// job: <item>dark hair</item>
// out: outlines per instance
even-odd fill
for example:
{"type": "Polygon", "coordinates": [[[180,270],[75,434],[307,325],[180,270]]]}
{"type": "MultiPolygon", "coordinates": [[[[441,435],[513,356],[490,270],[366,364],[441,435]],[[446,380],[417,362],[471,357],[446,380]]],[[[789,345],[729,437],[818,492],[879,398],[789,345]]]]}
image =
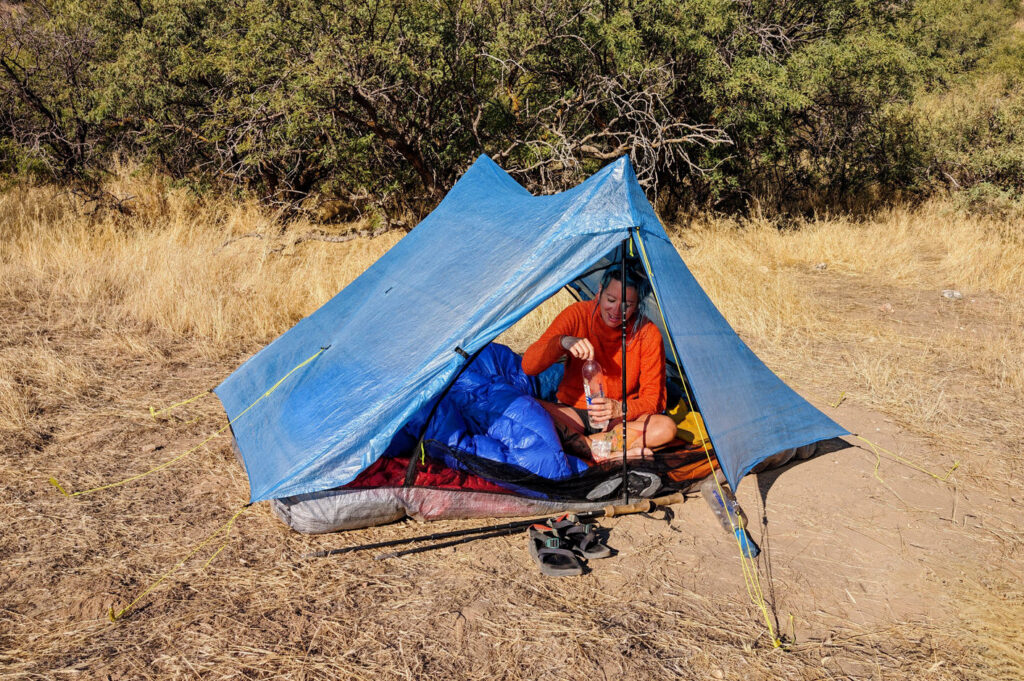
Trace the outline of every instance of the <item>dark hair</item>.
{"type": "Polygon", "coordinates": [[[611,281],[620,281],[623,285],[623,296],[627,288],[634,288],[637,293],[637,307],[632,331],[632,335],[638,331],[646,316],[646,300],[651,291],[651,285],[641,264],[626,259],[625,279],[624,283],[621,263],[612,263],[603,273],[600,285],[600,291],[604,291],[611,281]]]}
{"type": "Polygon", "coordinates": [[[602,290],[606,288],[611,281],[619,281],[624,284],[623,289],[633,287],[637,291],[638,305],[642,304],[644,300],[651,291],[651,285],[641,265],[627,260],[625,270],[625,279],[623,283],[622,268],[619,263],[613,263],[604,271],[600,285],[602,290]]]}

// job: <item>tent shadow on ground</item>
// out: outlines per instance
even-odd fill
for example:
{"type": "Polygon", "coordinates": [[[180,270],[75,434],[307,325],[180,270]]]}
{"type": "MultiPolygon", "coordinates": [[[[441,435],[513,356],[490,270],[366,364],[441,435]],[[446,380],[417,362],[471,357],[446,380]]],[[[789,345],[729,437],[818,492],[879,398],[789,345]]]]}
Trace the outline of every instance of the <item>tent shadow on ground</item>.
{"type": "Polygon", "coordinates": [[[757,483],[761,504],[762,523],[766,522],[765,518],[767,505],[767,493],[783,473],[803,463],[827,454],[854,447],[851,443],[840,437],[834,437],[817,443],[813,456],[804,459],[794,458],[782,466],[774,467],[756,474],[757,483]]]}
{"type": "Polygon", "coordinates": [[[760,525],[760,544],[761,550],[760,559],[763,565],[766,579],[768,603],[777,631],[781,631],[778,615],[775,606],[777,602],[774,586],[773,572],[771,558],[772,554],[767,509],[767,496],[770,489],[783,473],[804,463],[821,456],[854,447],[855,446],[839,436],[818,442],[813,456],[805,459],[794,458],[782,466],[775,467],[756,474],[760,503],[758,524],[760,525]]]}

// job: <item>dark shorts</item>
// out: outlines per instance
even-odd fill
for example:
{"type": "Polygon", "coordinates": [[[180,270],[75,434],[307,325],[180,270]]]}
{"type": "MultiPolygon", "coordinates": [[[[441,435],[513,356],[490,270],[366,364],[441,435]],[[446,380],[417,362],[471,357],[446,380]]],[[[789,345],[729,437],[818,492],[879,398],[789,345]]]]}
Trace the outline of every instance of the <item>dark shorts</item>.
{"type": "MultiPolygon", "coordinates": [[[[604,431],[593,428],[589,419],[589,415],[588,410],[573,407],[569,407],[581,418],[584,427],[583,434],[589,436],[599,432],[603,432],[604,431]]],[[[562,406],[568,406],[567,404],[562,406]]]]}

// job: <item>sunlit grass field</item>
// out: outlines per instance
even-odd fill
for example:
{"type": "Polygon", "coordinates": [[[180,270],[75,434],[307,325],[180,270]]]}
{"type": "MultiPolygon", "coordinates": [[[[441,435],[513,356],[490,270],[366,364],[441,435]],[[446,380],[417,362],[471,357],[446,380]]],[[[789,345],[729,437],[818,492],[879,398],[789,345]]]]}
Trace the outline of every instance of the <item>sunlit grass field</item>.
{"type": "MultiPolygon", "coordinates": [[[[2,515],[12,528],[33,525],[34,535],[9,535],[2,556],[21,577],[3,584],[45,600],[52,589],[68,589],[46,555],[59,540],[62,571],[81,576],[80,586],[101,594],[100,606],[79,605],[81,618],[62,632],[25,614],[9,615],[1,638],[13,652],[0,659],[22,679],[40,675],[40,665],[105,673],[94,661],[105,659],[113,679],[133,676],[107,659],[116,653],[88,647],[107,606],[144,587],[146,575],[119,583],[114,558],[89,567],[98,557],[122,555],[125,537],[154,542],[156,562],[169,567],[184,550],[167,518],[222,495],[221,486],[193,470],[153,481],[165,502],[153,516],[143,490],[120,497],[111,520],[102,501],[83,503],[81,526],[56,538],[36,503],[53,491],[40,482],[54,472],[67,481],[101,481],[136,472],[137,462],[122,464],[116,451],[136,451],[143,441],[154,463],[164,459],[161,431],[131,414],[211,388],[244,359],[327,301],[396,243],[403,233],[327,241],[315,237],[352,235],[366,224],[315,225],[300,219],[283,226],[274,214],[252,203],[197,198],[128,167],[107,188],[117,196],[130,196],[128,213],[97,209],[54,187],[18,187],[0,194],[0,308],[6,312],[0,339],[0,483],[6,488],[2,515]],[[116,443],[90,440],[106,420],[124,417],[138,429],[123,428],[116,443]],[[115,449],[102,463],[87,463],[88,445],[115,449]]],[[[670,235],[688,266],[736,330],[772,369],[819,403],[853,400],[922,437],[964,453],[964,479],[982,486],[1020,483],[1024,455],[1024,224],[958,213],[951,202],[937,200],[920,206],[891,208],[860,218],[824,216],[782,226],[770,220],[711,217],[669,226],[670,235]]],[[[974,575],[965,610],[971,613],[972,633],[995,662],[991,670],[968,656],[930,668],[927,679],[998,678],[1021,669],[1020,598],[1003,582],[974,575]]],[[[271,652],[273,672],[287,679],[321,674],[355,678],[408,674],[400,649],[386,645],[359,669],[344,666],[345,649],[308,640],[315,663],[271,652]]],[[[195,617],[203,634],[189,641],[205,650],[218,678],[258,676],[263,672],[224,653],[218,621],[200,606],[201,592],[179,587],[178,601],[159,603],[159,612],[195,617]]],[[[570,298],[561,292],[499,338],[521,352],[570,298]]],[[[201,578],[216,607],[230,609],[239,592],[262,588],[251,572],[201,578]]],[[[326,595],[305,573],[298,584],[276,573],[267,576],[261,604],[301,603],[301,589],[326,595]]],[[[755,677],[820,678],[810,658],[796,656],[779,667],[763,661],[745,669],[755,677]]],[[[202,466],[230,472],[232,490],[245,484],[226,443],[197,454],[202,466]]],[[[718,666],[730,669],[730,637],[695,626],[683,630],[718,653],[718,666]]],[[[370,608],[387,599],[384,585],[374,601],[335,574],[348,609],[370,608]]],[[[203,674],[167,660],[142,676],[192,678],[203,674]]],[[[164,624],[153,635],[135,634],[133,646],[168,645],[177,630],[164,624]]],[[[336,637],[388,634],[378,623],[355,635],[340,618],[325,625],[336,637]]],[[[436,672],[474,676],[461,662],[432,657],[436,672]]],[[[318,624],[294,616],[265,625],[287,632],[318,624]]],[[[220,415],[213,399],[187,417],[214,420],[220,415]]],[[[212,530],[211,515],[177,520],[212,530]]],[[[673,643],[669,631],[649,644],[659,651],[673,643]]],[[[660,679],[676,668],[666,663],[649,668],[660,679]]],[[[287,531],[280,527],[267,543],[283,543],[287,531]]],[[[48,510],[72,502],[45,497],[48,510]]],[[[1018,533],[1009,537],[1011,555],[1021,547],[1018,533]]],[[[409,617],[429,618],[408,601],[409,617]]],[[[201,426],[182,420],[185,437],[201,426]]]]}
{"type": "MultiPolygon", "coordinates": [[[[690,269],[738,332],[760,352],[780,358],[809,344],[834,343],[845,359],[818,357],[844,376],[841,385],[871,403],[899,411],[915,422],[953,419],[942,393],[945,379],[930,368],[947,364],[962,367],[996,395],[1021,398],[1024,391],[1024,225],[962,215],[946,203],[936,202],[917,208],[895,208],[864,218],[822,218],[780,228],[768,220],[712,219],[669,227],[674,240],[690,269]],[[898,334],[884,319],[907,309],[903,300],[872,306],[871,289],[890,286],[935,297],[949,288],[962,291],[968,302],[950,300],[950,309],[965,309],[980,293],[998,324],[968,330],[936,328],[925,338],[898,334]],[[833,291],[847,288],[854,309],[839,309],[815,292],[823,286],[833,291]]],[[[134,198],[127,216],[109,210],[92,216],[75,198],[51,188],[19,188],[0,196],[4,237],[0,244],[0,284],[10,297],[60,317],[61,323],[92,325],[109,337],[111,345],[145,350],[153,333],[184,339],[212,358],[232,353],[242,344],[265,344],[323,304],[398,241],[401,231],[338,243],[298,239],[323,229],[300,220],[282,228],[270,213],[252,204],[198,200],[163,188],[155,178],[137,178],[126,172],[111,191],[134,198]]],[[[86,381],[87,369],[70,357],[59,357],[44,345],[4,349],[0,361],[0,429],[24,429],[32,390],[10,377],[29,371],[43,383],[70,390],[86,381]]],[[[526,317],[499,340],[521,351],[569,299],[564,292],[526,317]]],[[[338,235],[362,226],[349,224],[332,227],[338,235]]]]}

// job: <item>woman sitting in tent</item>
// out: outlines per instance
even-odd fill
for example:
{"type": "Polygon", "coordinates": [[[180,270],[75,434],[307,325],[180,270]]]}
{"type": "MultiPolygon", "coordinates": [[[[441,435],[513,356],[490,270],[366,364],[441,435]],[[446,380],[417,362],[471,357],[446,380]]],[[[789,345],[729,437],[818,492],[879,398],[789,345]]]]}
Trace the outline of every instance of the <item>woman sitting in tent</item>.
{"type": "Polygon", "coordinates": [[[667,396],[664,346],[660,331],[638,308],[649,292],[650,285],[645,276],[634,268],[627,268],[624,287],[620,268],[614,265],[606,269],[595,300],[574,303],[561,312],[542,335],[524,354],[522,364],[525,374],[537,375],[566,355],[568,361],[556,394],[558,403],[540,401],[551,415],[571,453],[588,455],[596,462],[622,455],[613,450],[592,446],[596,440],[606,440],[610,437],[595,434],[621,432],[624,392],[627,422],[627,457],[651,456],[651,448],[666,444],[675,437],[676,426],[671,418],[661,413],[666,407],[667,396]],[[593,397],[588,410],[582,369],[587,360],[597,360],[604,372],[605,397],[593,397]],[[627,333],[626,358],[626,391],[622,390],[622,289],[625,293],[625,310],[627,333]],[[573,439],[582,447],[572,447],[573,439]]]}

